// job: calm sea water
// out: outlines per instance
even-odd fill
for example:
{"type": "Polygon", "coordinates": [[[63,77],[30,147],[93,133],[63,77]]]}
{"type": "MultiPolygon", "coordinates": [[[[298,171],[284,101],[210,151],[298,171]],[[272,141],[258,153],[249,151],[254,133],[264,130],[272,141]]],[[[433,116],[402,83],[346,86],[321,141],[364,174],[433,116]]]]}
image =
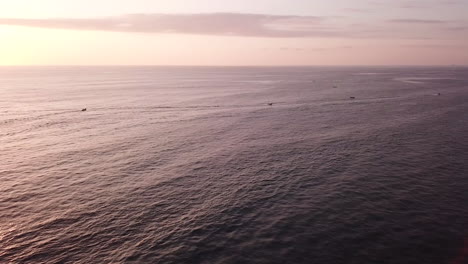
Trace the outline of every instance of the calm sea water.
{"type": "Polygon", "coordinates": [[[352,263],[434,263],[461,264],[468,260],[468,68],[200,68],[128,67],[2,67],[0,71],[0,263],[310,263],[329,264],[352,263]]]}

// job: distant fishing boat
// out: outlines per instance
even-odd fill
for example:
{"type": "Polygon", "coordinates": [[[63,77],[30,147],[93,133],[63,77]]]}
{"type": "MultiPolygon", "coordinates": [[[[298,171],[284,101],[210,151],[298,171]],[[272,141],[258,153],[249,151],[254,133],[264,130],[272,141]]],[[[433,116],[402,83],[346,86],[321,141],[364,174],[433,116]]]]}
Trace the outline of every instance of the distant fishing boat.
{"type": "Polygon", "coordinates": [[[87,108],[84,108],[81,110],[82,112],[87,111],[87,108]]]}

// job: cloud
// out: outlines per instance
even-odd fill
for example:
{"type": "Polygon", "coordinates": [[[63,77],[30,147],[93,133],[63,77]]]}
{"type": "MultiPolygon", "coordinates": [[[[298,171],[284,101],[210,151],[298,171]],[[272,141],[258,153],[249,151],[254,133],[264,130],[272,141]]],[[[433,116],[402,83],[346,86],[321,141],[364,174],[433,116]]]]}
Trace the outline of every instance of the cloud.
{"type": "Polygon", "coordinates": [[[400,23],[417,24],[444,24],[451,23],[450,21],[436,20],[415,19],[392,19],[394,20],[390,20],[390,22],[396,23],[400,23]]]}
{"type": "Polygon", "coordinates": [[[280,38],[295,37],[299,38],[304,37],[329,37],[346,35],[346,32],[340,31],[335,28],[324,26],[322,23],[326,18],[311,16],[288,16],[253,14],[225,13],[209,13],[205,14],[135,14],[112,17],[89,19],[72,19],[68,18],[62,19],[30,19],[0,18],[0,24],[33,27],[65,29],[84,30],[97,30],[123,32],[158,33],[168,33],[214,35],[261,37],[273,37],[280,38]]]}
{"type": "Polygon", "coordinates": [[[283,51],[294,51],[299,52],[307,50],[305,48],[291,47],[281,47],[280,50],[283,51]]]}
{"type": "Polygon", "coordinates": [[[416,10],[434,8],[435,6],[440,7],[447,6],[447,7],[459,5],[463,5],[463,0],[394,0],[390,2],[387,0],[373,0],[368,2],[370,3],[368,4],[389,7],[405,9],[418,9],[416,10]]]}
{"type": "Polygon", "coordinates": [[[466,49],[467,47],[466,45],[454,44],[404,44],[406,45],[401,45],[401,47],[408,48],[413,48],[422,49],[420,48],[427,49],[447,50],[462,49],[466,49]]]}
{"type": "Polygon", "coordinates": [[[432,8],[435,6],[453,6],[459,4],[461,4],[461,1],[443,0],[430,1],[426,0],[413,0],[411,1],[403,1],[400,5],[401,8],[414,9],[428,8],[432,8]]]}
{"type": "Polygon", "coordinates": [[[370,13],[371,11],[370,9],[356,8],[342,8],[341,10],[345,12],[360,13],[370,13]]]}
{"type": "Polygon", "coordinates": [[[310,52],[308,51],[314,52],[321,51],[319,52],[326,51],[334,51],[341,50],[352,49],[355,47],[347,45],[342,45],[344,46],[336,46],[316,47],[281,47],[278,49],[272,49],[264,48],[263,50],[277,51],[278,50],[282,51],[295,52],[310,52]]]}
{"type": "Polygon", "coordinates": [[[453,27],[448,27],[447,30],[457,32],[468,31],[468,26],[451,26],[453,27]]]}
{"type": "Polygon", "coordinates": [[[464,32],[468,24],[464,21],[451,21],[408,18],[379,21],[358,24],[349,22],[353,21],[353,17],[329,17],[257,14],[229,13],[207,13],[203,14],[134,14],[118,16],[95,18],[62,18],[38,19],[0,18],[0,25],[9,25],[33,27],[78,30],[93,30],[136,33],[169,34],[183,34],[228,36],[283,38],[331,38],[382,39],[386,38],[397,39],[435,39],[439,38],[450,39],[459,39],[461,35],[456,32],[464,32]],[[431,27],[426,30],[421,30],[421,26],[431,27]],[[399,24],[405,27],[395,27],[399,24]]]}

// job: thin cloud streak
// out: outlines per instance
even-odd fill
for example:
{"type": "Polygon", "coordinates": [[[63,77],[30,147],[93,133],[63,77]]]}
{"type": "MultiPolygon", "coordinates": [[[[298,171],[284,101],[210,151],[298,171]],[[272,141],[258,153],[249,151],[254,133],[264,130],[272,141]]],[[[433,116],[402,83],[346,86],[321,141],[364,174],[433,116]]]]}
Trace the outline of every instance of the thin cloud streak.
{"type": "Polygon", "coordinates": [[[447,24],[452,22],[450,21],[437,20],[419,19],[392,19],[394,20],[390,20],[390,22],[397,23],[401,23],[418,24],[447,24]]]}
{"type": "Polygon", "coordinates": [[[96,30],[122,32],[157,33],[165,33],[211,35],[239,36],[254,37],[298,38],[311,37],[332,37],[337,36],[341,37],[348,34],[334,28],[323,26],[322,22],[326,19],[321,17],[307,16],[287,16],[252,14],[224,13],[212,13],[208,14],[135,14],[113,17],[90,19],[16,19],[0,18],[0,24],[8,25],[49,28],[84,30],[96,30]]]}
{"type": "Polygon", "coordinates": [[[343,23],[343,18],[329,17],[306,16],[227,13],[206,13],[204,14],[134,14],[109,17],[82,19],[64,18],[36,19],[0,18],[0,25],[9,25],[44,28],[78,30],[90,30],[135,33],[168,34],[184,34],[222,36],[258,37],[269,38],[326,38],[379,39],[391,37],[393,39],[456,39],[461,37],[453,32],[462,31],[468,26],[466,22],[460,21],[438,20],[406,18],[395,19],[365,24],[349,24],[343,23]],[[432,28],[426,31],[420,30],[420,26],[432,26],[437,24],[438,28],[432,28]],[[398,23],[409,27],[395,29],[398,23]]]}
{"type": "Polygon", "coordinates": [[[396,0],[392,1],[384,0],[372,0],[367,3],[372,5],[383,6],[388,8],[389,7],[404,9],[427,9],[437,7],[451,6],[462,5],[464,0],[396,0]]]}

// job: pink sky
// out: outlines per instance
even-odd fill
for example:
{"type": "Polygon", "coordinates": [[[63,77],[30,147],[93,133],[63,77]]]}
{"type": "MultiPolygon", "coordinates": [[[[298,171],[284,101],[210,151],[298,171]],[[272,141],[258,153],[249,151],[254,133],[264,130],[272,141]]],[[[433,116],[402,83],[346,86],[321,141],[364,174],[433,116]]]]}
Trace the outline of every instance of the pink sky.
{"type": "Polygon", "coordinates": [[[398,0],[394,1],[364,0],[349,1],[339,0],[316,1],[294,0],[211,1],[207,0],[163,1],[131,0],[112,1],[28,0],[2,1],[3,7],[0,11],[0,65],[439,65],[468,65],[468,21],[466,17],[468,5],[461,0],[398,0]]]}

